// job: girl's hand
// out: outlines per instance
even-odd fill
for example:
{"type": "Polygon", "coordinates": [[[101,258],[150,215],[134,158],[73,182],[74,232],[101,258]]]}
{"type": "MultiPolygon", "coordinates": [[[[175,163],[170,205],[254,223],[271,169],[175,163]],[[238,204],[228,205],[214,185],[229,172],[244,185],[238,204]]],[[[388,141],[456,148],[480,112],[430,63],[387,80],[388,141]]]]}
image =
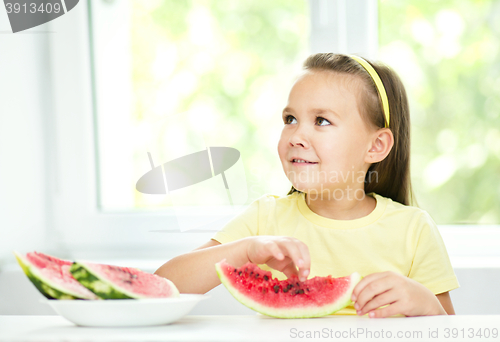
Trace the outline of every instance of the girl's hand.
{"type": "Polygon", "coordinates": [[[363,315],[369,312],[369,317],[387,317],[398,314],[402,314],[406,316],[412,316],[435,315],[446,314],[438,299],[431,291],[421,284],[414,280],[391,271],[374,273],[363,278],[355,287],[351,298],[358,315],[363,315]],[[388,306],[377,310],[375,309],[388,304],[388,306]]]}
{"type": "Polygon", "coordinates": [[[306,244],[296,238],[281,236],[257,236],[251,237],[247,247],[247,257],[249,261],[255,264],[266,264],[270,267],[284,273],[289,278],[293,275],[297,275],[300,281],[305,281],[310,271],[310,257],[308,248],[306,244]]]}

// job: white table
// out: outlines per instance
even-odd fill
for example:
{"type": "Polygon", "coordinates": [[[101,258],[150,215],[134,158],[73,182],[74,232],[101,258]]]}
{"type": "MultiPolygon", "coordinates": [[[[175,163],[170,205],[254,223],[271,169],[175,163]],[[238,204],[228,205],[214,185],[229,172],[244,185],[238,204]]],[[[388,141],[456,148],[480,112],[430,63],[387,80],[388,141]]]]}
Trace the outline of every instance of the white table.
{"type": "Polygon", "coordinates": [[[188,316],[170,325],[146,327],[104,328],[78,327],[59,316],[0,316],[0,341],[205,341],[310,341],[314,340],[329,341],[366,341],[370,340],[383,341],[390,340],[399,341],[500,341],[500,315],[468,316],[399,317],[380,319],[371,319],[367,317],[347,316],[330,316],[312,319],[276,319],[260,315],[242,316],[207,316],[188,316]],[[476,335],[480,330],[483,337],[468,338],[472,328],[476,335]],[[499,333],[496,339],[490,335],[495,327],[499,333]],[[486,329],[489,329],[490,337],[485,339],[486,329]],[[458,333],[456,337],[452,335],[454,331],[458,333]],[[445,338],[448,331],[449,337],[445,338]]]}

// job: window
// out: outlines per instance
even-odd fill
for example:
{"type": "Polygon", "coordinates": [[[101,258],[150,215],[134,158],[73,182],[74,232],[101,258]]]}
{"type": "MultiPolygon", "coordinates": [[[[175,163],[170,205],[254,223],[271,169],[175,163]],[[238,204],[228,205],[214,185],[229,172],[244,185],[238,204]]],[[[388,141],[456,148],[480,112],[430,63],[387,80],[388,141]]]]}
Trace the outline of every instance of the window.
{"type": "MultiPolygon", "coordinates": [[[[263,192],[286,193],[289,187],[287,179],[278,172],[269,172],[281,168],[276,149],[281,127],[280,112],[286,100],[290,86],[308,52],[309,22],[309,8],[306,0],[273,2],[237,1],[180,2],[176,1],[146,1],[134,0],[120,5],[122,14],[129,17],[123,28],[127,34],[118,39],[95,33],[94,38],[95,51],[100,185],[100,203],[103,211],[117,210],[166,209],[174,204],[174,212],[187,205],[192,216],[199,216],[202,206],[213,212],[220,205],[228,204],[244,205],[261,196],[263,192]],[[154,166],[204,150],[210,146],[221,146],[238,150],[241,154],[237,163],[222,174],[201,182],[172,191],[168,191],[168,195],[142,193],[136,190],[136,182],[151,169],[149,153],[154,166]],[[123,57],[117,58],[117,50],[123,53],[123,57]]],[[[99,11],[95,10],[97,28],[101,33],[99,11]]]]}
{"type": "Polygon", "coordinates": [[[380,58],[396,69],[405,84],[410,99],[412,127],[412,180],[419,205],[428,211],[438,224],[500,224],[500,218],[500,112],[500,44],[498,40],[500,4],[494,1],[408,1],[382,0],[379,7],[380,19],[380,58]]]}

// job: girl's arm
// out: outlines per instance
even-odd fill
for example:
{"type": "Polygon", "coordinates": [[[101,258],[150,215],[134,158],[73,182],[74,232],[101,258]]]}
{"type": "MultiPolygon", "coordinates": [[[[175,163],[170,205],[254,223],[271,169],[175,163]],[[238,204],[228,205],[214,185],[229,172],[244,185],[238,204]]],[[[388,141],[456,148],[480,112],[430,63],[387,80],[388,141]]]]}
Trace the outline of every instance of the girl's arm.
{"type": "Polygon", "coordinates": [[[221,244],[214,240],[211,240],[198,248],[188,253],[175,257],[164,264],[154,273],[160,276],[168,279],[174,283],[178,289],[180,293],[197,293],[204,294],[221,283],[215,270],[215,264],[225,258],[228,263],[236,267],[243,265],[248,261],[246,254],[241,252],[246,250],[246,246],[250,240],[242,239],[226,244],[221,244]]]}
{"type": "Polygon", "coordinates": [[[220,245],[220,242],[217,241],[213,239],[209,240],[208,242],[201,246],[193,250],[197,250],[218,245],[220,245]]]}
{"type": "Polygon", "coordinates": [[[450,292],[445,292],[437,295],[436,296],[444,309],[448,315],[455,315],[455,313],[451,300],[449,293],[450,292]]]}
{"type": "Polygon", "coordinates": [[[304,281],[309,273],[310,265],[310,258],[307,246],[299,240],[291,237],[271,236],[252,236],[228,243],[221,244],[214,240],[210,241],[190,252],[173,258],[159,268],[155,273],[172,281],[181,293],[205,293],[221,283],[215,269],[215,264],[223,259],[235,267],[239,267],[250,261],[255,264],[265,264],[284,273],[288,278],[293,274],[298,275],[300,280],[304,281]]]}

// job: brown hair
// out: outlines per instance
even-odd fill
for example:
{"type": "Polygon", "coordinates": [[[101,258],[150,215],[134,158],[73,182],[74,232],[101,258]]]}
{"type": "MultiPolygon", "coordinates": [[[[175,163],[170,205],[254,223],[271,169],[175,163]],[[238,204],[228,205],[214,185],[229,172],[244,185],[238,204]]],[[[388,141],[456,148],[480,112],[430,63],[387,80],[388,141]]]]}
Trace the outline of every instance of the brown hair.
{"type": "MultiPolygon", "coordinates": [[[[389,128],[392,132],[394,137],[394,145],[385,159],[371,165],[365,177],[365,193],[373,192],[405,205],[417,205],[412,189],[410,175],[410,120],[408,100],[404,86],[400,78],[392,69],[385,65],[366,60],[375,69],[382,81],[388,97],[390,116],[390,123],[389,128]],[[379,177],[370,177],[371,173],[379,177]]],[[[363,96],[358,97],[358,105],[361,115],[365,122],[374,127],[384,128],[386,123],[381,101],[374,82],[368,72],[355,60],[346,55],[330,53],[318,53],[308,57],[304,64],[304,70],[323,70],[352,75],[362,80],[364,85],[363,96]]],[[[292,186],[288,194],[299,191],[292,186]]]]}

